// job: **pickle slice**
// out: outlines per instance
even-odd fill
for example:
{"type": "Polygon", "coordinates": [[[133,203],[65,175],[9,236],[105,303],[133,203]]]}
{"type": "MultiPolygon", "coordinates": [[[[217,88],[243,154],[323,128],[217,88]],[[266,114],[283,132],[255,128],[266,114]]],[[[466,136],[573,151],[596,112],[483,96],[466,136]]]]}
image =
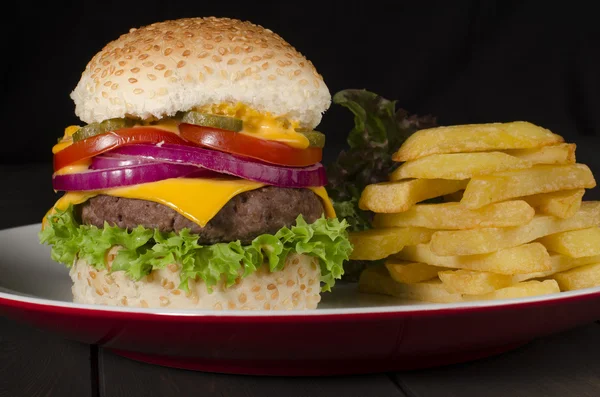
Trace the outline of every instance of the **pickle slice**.
{"type": "Polygon", "coordinates": [[[325,144],[325,136],[323,133],[313,130],[295,130],[299,133],[303,134],[309,141],[309,146],[312,147],[324,148],[325,144]]]}
{"type": "Polygon", "coordinates": [[[194,111],[188,111],[183,116],[181,121],[185,123],[208,127],[210,127],[238,132],[242,130],[243,126],[243,121],[239,119],[225,116],[218,115],[206,114],[194,111]]]}
{"type": "Polygon", "coordinates": [[[82,127],[76,132],[72,136],[74,142],[75,142],[97,135],[111,131],[114,131],[119,129],[133,126],[136,123],[130,119],[118,118],[114,118],[103,121],[99,123],[92,123],[82,127]]]}

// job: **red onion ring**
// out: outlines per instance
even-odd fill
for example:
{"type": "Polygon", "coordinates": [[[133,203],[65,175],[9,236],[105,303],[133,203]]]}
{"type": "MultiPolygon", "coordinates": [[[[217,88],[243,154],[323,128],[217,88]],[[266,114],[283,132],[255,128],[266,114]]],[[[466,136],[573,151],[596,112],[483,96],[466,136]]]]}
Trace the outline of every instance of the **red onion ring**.
{"type": "Polygon", "coordinates": [[[158,181],[164,179],[182,177],[192,175],[199,178],[203,173],[207,176],[214,176],[213,172],[190,165],[155,162],[127,167],[117,168],[110,168],[98,170],[94,170],[78,173],[58,175],[53,175],[53,189],[61,191],[73,191],[98,190],[123,186],[129,186],[138,184],[158,181]]]}
{"type": "Polygon", "coordinates": [[[160,146],[145,144],[137,144],[119,147],[107,153],[147,159],[182,165],[182,164],[200,167],[216,172],[236,176],[242,178],[280,187],[299,188],[323,186],[327,183],[325,168],[319,163],[308,167],[300,168],[284,167],[252,161],[225,153],[196,147],[167,144],[160,146]]]}

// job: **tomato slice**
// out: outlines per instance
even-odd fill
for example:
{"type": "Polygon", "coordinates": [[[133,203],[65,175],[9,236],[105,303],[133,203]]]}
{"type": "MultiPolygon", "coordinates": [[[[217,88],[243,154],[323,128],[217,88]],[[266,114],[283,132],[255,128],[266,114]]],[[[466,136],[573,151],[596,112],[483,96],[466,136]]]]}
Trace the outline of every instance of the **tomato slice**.
{"type": "Polygon", "coordinates": [[[74,143],[58,152],[54,156],[54,170],[56,171],[64,167],[80,161],[85,160],[118,147],[129,144],[144,143],[163,143],[190,145],[184,139],[173,133],[159,129],[150,127],[138,127],[134,128],[126,128],[94,136],[74,143]]]}
{"type": "Polygon", "coordinates": [[[238,133],[231,131],[182,123],[179,127],[181,136],[187,140],[201,146],[233,154],[251,158],[274,164],[295,167],[303,167],[315,164],[321,161],[322,157],[322,149],[317,147],[311,147],[304,149],[300,149],[292,147],[280,142],[261,139],[238,133]]]}

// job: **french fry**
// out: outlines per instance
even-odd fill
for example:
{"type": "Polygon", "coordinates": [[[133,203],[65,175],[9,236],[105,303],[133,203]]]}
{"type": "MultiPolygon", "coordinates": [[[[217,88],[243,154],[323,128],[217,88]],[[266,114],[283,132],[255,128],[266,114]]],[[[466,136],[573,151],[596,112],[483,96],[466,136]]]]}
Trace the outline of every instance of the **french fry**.
{"type": "Polygon", "coordinates": [[[579,210],[586,189],[574,189],[572,190],[560,191],[556,192],[546,193],[528,196],[521,198],[524,200],[537,210],[537,212],[555,216],[563,219],[571,217],[579,210]]]}
{"type": "Polygon", "coordinates": [[[600,224],[600,201],[587,201],[582,203],[580,210],[572,218],[562,219],[547,215],[536,215],[528,224],[506,228],[486,228],[452,231],[436,231],[431,238],[431,248],[434,253],[441,256],[464,255],[485,254],[530,242],[545,236],[561,232],[591,227],[600,224]]]}
{"type": "Polygon", "coordinates": [[[412,284],[405,284],[394,281],[383,266],[373,266],[366,269],[362,272],[359,279],[358,288],[359,292],[380,294],[392,296],[404,299],[440,303],[449,303],[462,301],[461,294],[450,294],[438,279],[412,284]]]}
{"type": "Polygon", "coordinates": [[[520,274],[526,274],[551,270],[550,258],[547,250],[541,243],[531,243],[511,248],[501,250],[490,254],[462,256],[439,256],[432,252],[429,244],[420,244],[413,246],[407,246],[399,252],[392,258],[408,261],[420,262],[436,266],[451,268],[490,272],[509,275],[520,274]]]}
{"type": "Polygon", "coordinates": [[[540,148],[530,149],[521,149],[505,150],[504,152],[512,156],[518,157],[518,158],[532,162],[534,164],[574,164],[576,161],[575,153],[576,149],[576,144],[561,143],[556,145],[546,146],[540,148]]]}
{"type": "Polygon", "coordinates": [[[536,278],[544,278],[552,275],[556,273],[563,272],[577,267],[600,262],[600,255],[586,257],[576,258],[569,257],[565,255],[554,253],[550,253],[550,261],[551,269],[546,271],[514,275],[513,278],[514,283],[536,278]]]}
{"type": "Polygon", "coordinates": [[[440,271],[438,275],[448,292],[455,293],[477,295],[488,293],[513,284],[513,276],[494,273],[460,269],[458,270],[448,270],[440,271]]]}
{"type": "Polygon", "coordinates": [[[491,175],[473,177],[465,189],[461,203],[471,209],[479,208],[492,203],[529,195],[572,189],[591,188],[596,186],[595,178],[589,168],[583,164],[575,164],[571,165],[537,165],[527,169],[503,172],[491,175]]]}
{"type": "Polygon", "coordinates": [[[419,202],[432,198],[455,192],[465,188],[468,181],[443,180],[433,179],[416,179],[412,180],[395,182],[383,182],[366,186],[361,195],[359,202],[359,208],[365,210],[370,210],[377,213],[394,213],[406,211],[413,205],[419,202]]]}
{"type": "Polygon", "coordinates": [[[584,229],[567,231],[546,236],[538,240],[541,243],[550,251],[556,252],[562,254],[575,258],[587,257],[588,256],[600,255],[600,227],[592,227],[584,229]]]}
{"type": "Polygon", "coordinates": [[[475,153],[464,153],[436,154],[410,161],[404,163],[393,172],[390,176],[390,180],[394,181],[413,178],[462,180],[471,178],[475,176],[491,174],[504,171],[530,168],[534,163],[500,152],[479,152],[475,153]]]}
{"type": "Polygon", "coordinates": [[[471,210],[458,203],[418,204],[404,212],[392,214],[376,214],[373,221],[373,225],[378,228],[409,226],[416,226],[434,229],[459,230],[486,227],[507,227],[527,224],[532,220],[535,214],[535,210],[523,200],[515,200],[491,204],[479,209],[471,210]]]}
{"type": "Polygon", "coordinates": [[[412,284],[432,279],[438,277],[438,272],[446,268],[439,267],[417,262],[410,262],[400,261],[392,259],[388,259],[385,264],[385,265],[391,276],[395,281],[408,284],[412,284]]]}
{"type": "Polygon", "coordinates": [[[558,284],[562,291],[569,291],[600,286],[600,263],[595,263],[575,268],[564,272],[561,272],[551,276],[558,284]]]}
{"type": "Polygon", "coordinates": [[[487,300],[496,300],[522,298],[557,293],[561,291],[556,281],[552,280],[548,280],[540,281],[532,280],[523,282],[503,288],[485,294],[477,295],[463,295],[463,299],[466,301],[487,300]]]}
{"type": "Polygon", "coordinates": [[[354,248],[349,259],[358,260],[377,260],[385,258],[402,250],[404,246],[413,245],[428,242],[435,231],[430,229],[410,227],[404,227],[400,228],[372,229],[369,230],[349,233],[349,239],[354,248]]]}
{"type": "Polygon", "coordinates": [[[523,149],[536,148],[565,142],[562,137],[548,130],[527,122],[519,122],[478,124],[448,126],[419,130],[410,136],[393,156],[393,160],[403,162],[435,154],[474,152],[510,149],[523,149]]]}

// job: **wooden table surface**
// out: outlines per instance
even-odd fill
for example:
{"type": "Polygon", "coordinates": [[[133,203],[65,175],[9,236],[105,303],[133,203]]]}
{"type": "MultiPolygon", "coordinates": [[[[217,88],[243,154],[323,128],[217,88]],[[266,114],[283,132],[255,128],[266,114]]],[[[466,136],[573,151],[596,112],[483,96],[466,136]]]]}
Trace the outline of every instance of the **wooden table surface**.
{"type": "MultiPolygon", "coordinates": [[[[505,354],[464,364],[426,370],[358,376],[316,377],[301,378],[240,376],[197,372],[160,367],[137,362],[123,358],[101,348],[63,339],[55,335],[0,317],[0,397],[65,396],[89,397],[110,396],[261,396],[397,396],[418,397],[455,396],[538,396],[543,397],[600,396],[600,323],[594,323],[541,339],[505,354]]],[[[0,229],[39,222],[43,213],[56,197],[51,187],[51,164],[1,165],[2,187],[0,229]]],[[[598,199],[598,193],[591,193],[585,199],[598,199]]],[[[593,161],[591,146],[589,155],[584,157],[593,161]]]]}

